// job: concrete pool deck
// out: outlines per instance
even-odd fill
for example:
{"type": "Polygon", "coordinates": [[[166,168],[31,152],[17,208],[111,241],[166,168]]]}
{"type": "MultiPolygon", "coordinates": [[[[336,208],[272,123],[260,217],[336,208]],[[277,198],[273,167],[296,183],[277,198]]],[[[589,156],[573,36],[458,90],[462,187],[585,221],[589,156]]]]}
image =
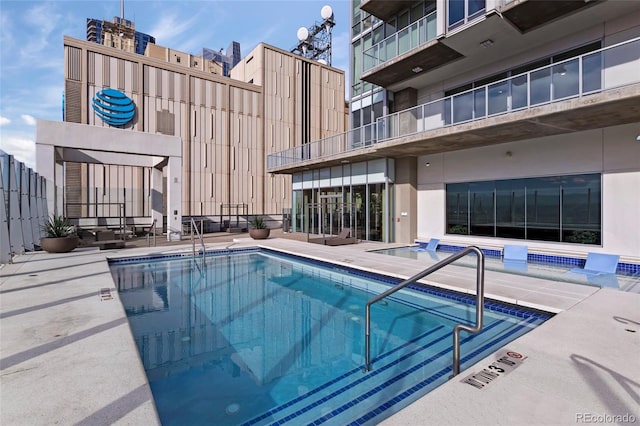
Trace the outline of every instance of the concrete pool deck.
{"type": "MultiPolygon", "coordinates": [[[[79,249],[66,254],[31,253],[15,258],[15,263],[0,267],[0,425],[91,424],[159,424],[148,383],[106,260],[110,258],[191,250],[191,244],[113,250],[79,249]]],[[[640,423],[640,294],[636,294],[486,271],[485,297],[559,313],[551,320],[461,373],[459,377],[450,381],[382,423],[386,425],[570,424],[585,423],[640,423]],[[510,373],[497,378],[481,390],[461,381],[486,367],[507,350],[523,354],[527,358],[510,373]]],[[[244,234],[220,238],[206,238],[207,249],[262,246],[400,277],[408,277],[421,271],[426,266],[415,260],[370,253],[365,250],[393,247],[387,244],[369,243],[330,247],[282,238],[254,241],[244,234]]],[[[467,268],[451,265],[430,276],[428,282],[441,287],[475,293],[475,275],[467,268]]]]}

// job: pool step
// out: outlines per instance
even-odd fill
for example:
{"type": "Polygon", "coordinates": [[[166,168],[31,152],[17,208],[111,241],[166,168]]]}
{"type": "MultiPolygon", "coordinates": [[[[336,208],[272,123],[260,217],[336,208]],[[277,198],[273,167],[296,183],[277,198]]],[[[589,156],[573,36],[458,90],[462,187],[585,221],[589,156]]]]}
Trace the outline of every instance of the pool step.
{"type": "MultiPolygon", "coordinates": [[[[452,372],[451,362],[432,371],[431,376],[416,381],[403,389],[394,389],[384,393],[395,396],[383,398],[376,404],[372,404],[373,401],[367,401],[370,406],[363,415],[355,418],[352,414],[339,417],[327,416],[314,420],[314,424],[322,424],[326,419],[341,424],[374,425],[400,410],[421,397],[427,392],[448,380],[452,372]]],[[[504,345],[505,340],[510,340],[528,331],[528,324],[536,323],[536,319],[529,319],[518,324],[509,326],[505,323],[495,323],[479,335],[469,336],[462,339],[461,354],[461,372],[497,350],[504,345]],[[472,341],[482,339],[480,345],[472,341]]],[[[445,352],[433,357],[451,356],[445,352]]],[[[430,363],[431,359],[424,359],[421,363],[430,363]]],[[[463,378],[464,374],[457,377],[463,378]]],[[[407,373],[402,371],[401,375],[407,373]]]]}
{"type": "MultiPolygon", "coordinates": [[[[348,424],[357,420],[366,423],[375,424],[424,394],[426,389],[431,389],[447,381],[451,373],[451,330],[443,329],[429,336],[423,336],[415,344],[422,347],[418,350],[414,349],[394,354],[385,354],[374,361],[372,370],[368,373],[353,372],[336,383],[311,391],[315,394],[309,398],[302,397],[271,410],[261,421],[249,424],[348,424]],[[352,408],[366,403],[365,414],[357,415],[358,410],[352,408]]],[[[462,341],[463,369],[470,366],[503,345],[503,338],[525,327],[501,322],[497,322],[487,327],[480,335],[463,337],[462,341]],[[471,349],[471,345],[481,347],[475,350],[471,349]]]]}
{"type": "Polygon", "coordinates": [[[316,388],[249,421],[244,425],[276,423],[282,421],[294,424],[304,424],[312,419],[321,417],[328,412],[341,405],[343,401],[357,397],[365,391],[383,384],[394,371],[400,371],[408,368],[420,358],[422,353],[429,353],[442,350],[437,348],[450,346],[451,332],[447,327],[440,326],[423,334],[416,339],[400,347],[394,349],[374,359],[375,370],[368,373],[363,372],[364,359],[360,356],[356,367],[334,380],[316,388]]]}

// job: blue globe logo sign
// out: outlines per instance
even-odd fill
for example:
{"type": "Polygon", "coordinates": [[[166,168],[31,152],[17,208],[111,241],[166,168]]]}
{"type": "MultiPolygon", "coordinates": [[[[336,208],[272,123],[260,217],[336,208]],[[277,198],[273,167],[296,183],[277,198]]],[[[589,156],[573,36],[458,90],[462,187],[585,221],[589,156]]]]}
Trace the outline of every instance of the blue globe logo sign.
{"type": "Polygon", "coordinates": [[[112,126],[121,126],[130,122],[133,118],[135,114],[135,105],[133,101],[123,93],[114,89],[107,88],[97,92],[95,96],[92,100],[92,105],[95,112],[101,119],[104,122],[112,126]]]}

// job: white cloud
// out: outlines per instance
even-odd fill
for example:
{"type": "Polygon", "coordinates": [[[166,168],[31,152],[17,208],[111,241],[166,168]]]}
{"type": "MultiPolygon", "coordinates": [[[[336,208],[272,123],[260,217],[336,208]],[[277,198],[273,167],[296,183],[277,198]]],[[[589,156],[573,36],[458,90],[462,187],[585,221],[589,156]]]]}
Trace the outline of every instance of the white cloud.
{"type": "Polygon", "coordinates": [[[45,3],[34,6],[25,12],[24,17],[24,21],[28,27],[32,28],[31,35],[20,47],[20,55],[24,60],[38,59],[33,63],[42,66],[37,62],[49,56],[44,53],[50,49],[49,44],[51,40],[51,34],[55,31],[57,24],[61,21],[62,17],[56,10],[56,5],[51,3],[45,3]]]}
{"type": "Polygon", "coordinates": [[[28,167],[35,169],[35,141],[24,135],[8,135],[2,134],[0,141],[0,148],[7,153],[13,155],[19,161],[23,162],[28,167]]]}
{"type": "Polygon", "coordinates": [[[151,29],[148,33],[154,35],[158,44],[163,46],[172,47],[177,45],[176,40],[179,36],[186,32],[192,33],[195,27],[197,28],[196,22],[200,17],[198,13],[196,13],[189,19],[183,19],[175,14],[171,13],[160,18],[155,27],[151,29]]]}
{"type": "Polygon", "coordinates": [[[27,114],[24,114],[20,116],[22,119],[27,125],[34,126],[36,125],[36,121],[35,117],[32,116],[27,114]]]}
{"type": "Polygon", "coordinates": [[[11,123],[11,120],[5,117],[1,116],[0,117],[0,126],[2,126],[7,125],[11,123]]]}

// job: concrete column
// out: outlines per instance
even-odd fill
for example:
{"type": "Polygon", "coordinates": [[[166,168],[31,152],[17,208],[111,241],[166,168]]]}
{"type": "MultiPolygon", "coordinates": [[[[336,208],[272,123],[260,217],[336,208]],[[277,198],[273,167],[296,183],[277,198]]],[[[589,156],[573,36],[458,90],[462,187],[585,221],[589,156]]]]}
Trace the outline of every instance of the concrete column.
{"type": "Polygon", "coordinates": [[[417,160],[415,157],[395,159],[395,172],[396,176],[395,191],[395,242],[404,243],[413,243],[417,235],[417,160]]]}
{"type": "Polygon", "coordinates": [[[169,157],[167,168],[167,240],[171,241],[177,241],[181,239],[182,233],[182,181],[183,177],[180,157],[169,157]]]}
{"type": "Polygon", "coordinates": [[[164,212],[162,211],[163,197],[163,175],[162,170],[155,168],[151,168],[151,192],[150,207],[152,219],[156,221],[156,229],[161,230],[164,212]]]}
{"type": "MultiPolygon", "coordinates": [[[[398,112],[413,107],[417,105],[417,90],[410,87],[394,93],[395,108],[398,112]]],[[[411,112],[401,113],[399,116],[399,134],[404,135],[416,132],[417,128],[416,114],[412,111],[411,112]]]]}

